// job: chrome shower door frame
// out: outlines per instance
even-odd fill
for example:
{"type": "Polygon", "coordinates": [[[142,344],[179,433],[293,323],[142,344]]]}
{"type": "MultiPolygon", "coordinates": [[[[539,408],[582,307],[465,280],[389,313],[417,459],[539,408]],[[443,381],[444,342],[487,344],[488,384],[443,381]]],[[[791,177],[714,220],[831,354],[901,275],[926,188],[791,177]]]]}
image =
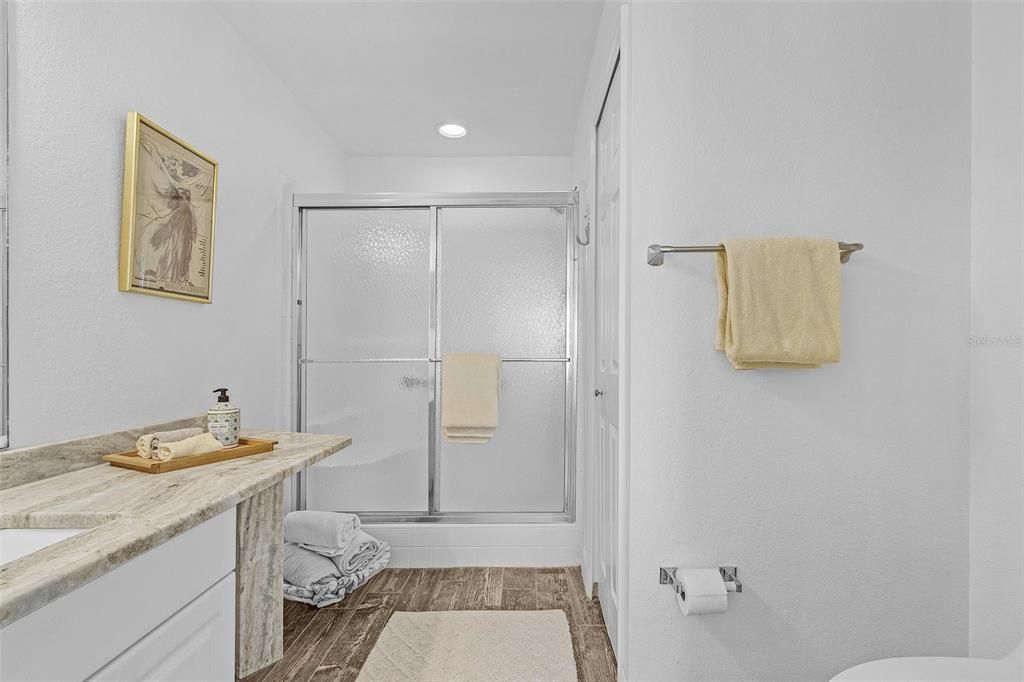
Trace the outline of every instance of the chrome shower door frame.
{"type": "MultiPolygon", "coordinates": [[[[306,217],[308,211],[320,209],[425,209],[430,211],[429,277],[430,277],[428,358],[395,358],[389,360],[430,363],[427,511],[360,512],[360,518],[367,523],[423,522],[462,523],[572,523],[576,516],[576,456],[577,378],[575,368],[577,341],[577,260],[574,236],[578,215],[578,195],[576,191],[562,192],[305,194],[294,194],[292,217],[293,278],[292,333],[292,381],[293,429],[300,432],[306,432],[306,374],[308,366],[318,360],[305,357],[306,315],[303,303],[307,298],[306,261],[306,217]],[[439,252],[438,216],[441,209],[457,207],[492,208],[504,207],[515,208],[537,207],[564,208],[566,212],[566,277],[565,356],[561,358],[503,358],[502,362],[563,362],[565,370],[564,476],[563,509],[559,512],[446,512],[440,510],[440,457],[441,435],[438,428],[438,383],[439,349],[437,271],[439,252]]],[[[294,508],[305,510],[308,469],[295,475],[294,508]]],[[[387,362],[387,358],[354,362],[387,362]]]]}

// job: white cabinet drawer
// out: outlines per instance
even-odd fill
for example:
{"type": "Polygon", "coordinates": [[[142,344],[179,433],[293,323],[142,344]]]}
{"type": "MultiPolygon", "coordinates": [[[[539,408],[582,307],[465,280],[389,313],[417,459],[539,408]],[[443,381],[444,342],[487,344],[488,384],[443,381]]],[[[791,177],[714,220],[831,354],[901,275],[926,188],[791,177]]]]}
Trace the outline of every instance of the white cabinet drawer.
{"type": "Polygon", "coordinates": [[[151,682],[223,681],[230,682],[234,679],[234,642],[235,574],[231,573],[111,662],[89,680],[110,681],[144,680],[151,682]]]}
{"type": "Polygon", "coordinates": [[[231,509],[197,526],[0,629],[0,680],[7,682],[35,680],[82,680],[93,674],[234,570],[235,558],[235,508],[231,509]]]}

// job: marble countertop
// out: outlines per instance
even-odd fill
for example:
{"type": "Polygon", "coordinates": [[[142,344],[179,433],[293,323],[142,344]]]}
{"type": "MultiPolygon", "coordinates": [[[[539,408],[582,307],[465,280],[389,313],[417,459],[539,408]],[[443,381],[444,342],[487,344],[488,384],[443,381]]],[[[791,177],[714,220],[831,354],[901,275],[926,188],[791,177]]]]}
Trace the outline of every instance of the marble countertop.
{"type": "Polygon", "coordinates": [[[280,441],[272,452],[160,474],[143,473],[102,464],[60,474],[0,491],[0,528],[90,528],[85,532],[0,567],[0,628],[227,509],[350,445],[351,438],[316,434],[246,431],[244,435],[280,441]]]}

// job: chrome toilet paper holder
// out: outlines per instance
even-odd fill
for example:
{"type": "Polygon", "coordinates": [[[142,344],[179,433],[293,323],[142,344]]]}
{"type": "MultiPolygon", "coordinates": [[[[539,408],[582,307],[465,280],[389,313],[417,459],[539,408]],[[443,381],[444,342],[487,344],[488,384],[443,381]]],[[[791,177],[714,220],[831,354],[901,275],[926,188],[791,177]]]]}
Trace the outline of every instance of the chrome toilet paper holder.
{"type": "MultiPolygon", "coordinates": [[[[659,567],[659,583],[672,586],[673,590],[684,600],[686,596],[683,586],[678,580],[675,574],[678,567],[659,567]]],[[[718,569],[726,586],[728,591],[742,592],[742,584],[738,578],[738,566],[719,566],[718,569]],[[735,590],[728,590],[729,583],[735,584],[735,590]]]]}

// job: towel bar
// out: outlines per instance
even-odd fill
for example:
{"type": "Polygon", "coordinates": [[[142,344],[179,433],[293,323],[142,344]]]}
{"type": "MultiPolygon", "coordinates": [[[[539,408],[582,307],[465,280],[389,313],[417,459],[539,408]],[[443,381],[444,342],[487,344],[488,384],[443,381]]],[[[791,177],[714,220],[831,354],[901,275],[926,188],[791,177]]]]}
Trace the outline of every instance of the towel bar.
{"type": "MultiPolygon", "coordinates": [[[[701,246],[669,246],[655,244],[648,246],[647,257],[647,264],[653,266],[661,266],[664,261],[664,253],[696,253],[725,251],[725,247],[721,245],[701,246]]],[[[852,243],[838,242],[841,263],[848,262],[851,254],[864,248],[863,243],[852,243]]]]}

